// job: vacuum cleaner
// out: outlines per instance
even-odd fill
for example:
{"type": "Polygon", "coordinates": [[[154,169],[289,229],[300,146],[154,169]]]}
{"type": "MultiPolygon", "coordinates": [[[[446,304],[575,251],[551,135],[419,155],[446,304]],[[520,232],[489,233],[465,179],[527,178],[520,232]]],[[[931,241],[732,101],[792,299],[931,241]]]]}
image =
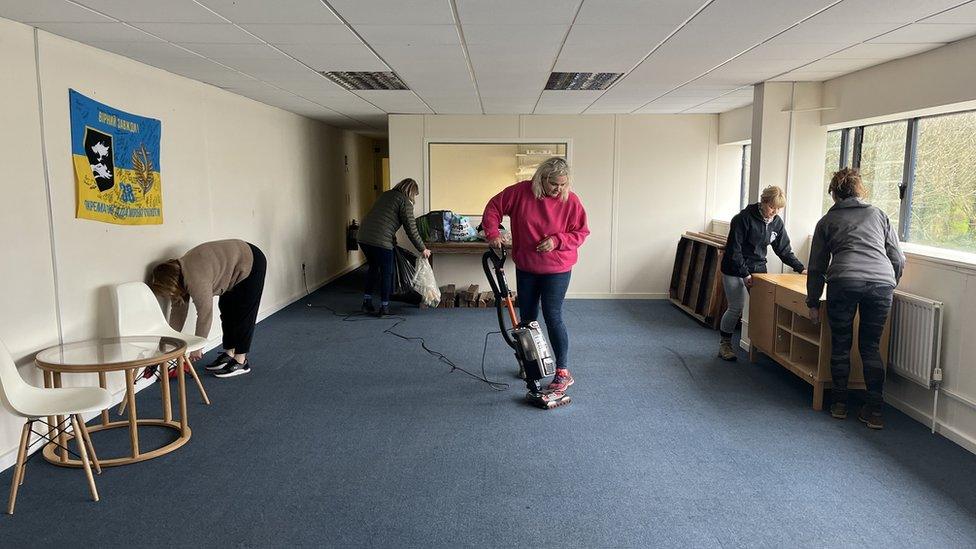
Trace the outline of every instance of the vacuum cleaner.
{"type": "Polygon", "coordinates": [[[504,266],[507,256],[507,250],[503,247],[497,251],[491,247],[482,257],[483,268],[495,298],[495,305],[501,332],[506,343],[513,349],[519,368],[519,377],[524,378],[528,389],[526,399],[530,404],[545,409],[550,409],[571,403],[571,398],[564,392],[542,390],[541,379],[555,375],[556,364],[554,356],[538,322],[532,321],[525,323],[519,321],[505,275],[504,266]],[[506,310],[512,327],[507,327],[505,322],[506,310]]]}

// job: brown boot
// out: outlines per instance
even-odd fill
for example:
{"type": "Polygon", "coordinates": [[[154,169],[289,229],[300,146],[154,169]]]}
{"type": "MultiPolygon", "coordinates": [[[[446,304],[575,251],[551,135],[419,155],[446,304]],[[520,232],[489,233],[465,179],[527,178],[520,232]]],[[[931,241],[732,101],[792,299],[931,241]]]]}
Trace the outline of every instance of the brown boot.
{"type": "Polygon", "coordinates": [[[720,346],[718,355],[722,360],[729,361],[737,361],[737,356],[732,346],[730,339],[724,338],[720,341],[720,346]]]}

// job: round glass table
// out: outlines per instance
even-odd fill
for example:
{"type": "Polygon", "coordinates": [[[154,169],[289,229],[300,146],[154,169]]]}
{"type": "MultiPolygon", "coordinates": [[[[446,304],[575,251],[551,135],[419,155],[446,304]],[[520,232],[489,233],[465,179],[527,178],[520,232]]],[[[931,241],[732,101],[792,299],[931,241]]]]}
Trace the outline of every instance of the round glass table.
{"type": "MultiPolygon", "coordinates": [[[[155,336],[129,336],[125,337],[94,339],[59,345],[40,352],[35,356],[35,363],[43,371],[45,387],[62,387],[61,375],[68,373],[97,373],[100,387],[107,388],[106,377],[107,372],[124,371],[126,386],[125,404],[128,410],[126,420],[111,422],[108,410],[101,411],[101,423],[89,428],[90,433],[111,429],[129,427],[131,455],[98,460],[101,466],[114,466],[130,464],[154,458],[172,452],[189,441],[191,434],[187,419],[185,368],[186,343],[178,338],[155,336]],[[162,419],[138,418],[135,396],[135,379],[137,369],[154,366],[161,372],[162,419]],[[176,430],[179,434],[175,440],[159,448],[145,452],[139,448],[139,426],[156,426],[176,430]],[[169,380],[166,365],[176,360],[178,385],[179,421],[173,419],[169,380]]],[[[60,427],[52,433],[52,439],[57,439],[62,448],[50,442],[43,450],[44,457],[53,464],[70,467],[82,467],[81,460],[70,459],[65,448],[72,435],[60,427]]],[[[50,425],[62,425],[63,417],[49,418],[50,425]]]]}

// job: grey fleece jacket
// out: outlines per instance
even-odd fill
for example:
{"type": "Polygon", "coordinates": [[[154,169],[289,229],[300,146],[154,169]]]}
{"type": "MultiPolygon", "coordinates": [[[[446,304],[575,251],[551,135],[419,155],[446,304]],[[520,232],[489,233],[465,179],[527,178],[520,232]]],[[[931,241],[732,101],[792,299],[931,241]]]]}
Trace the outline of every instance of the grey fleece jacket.
{"type": "Polygon", "coordinates": [[[818,307],[824,284],[842,280],[852,280],[883,283],[896,286],[901,277],[906,259],[900,248],[897,235],[887,215],[881,210],[857,198],[852,197],[836,203],[819,221],[814,232],[808,269],[807,290],[807,306],[818,307]]]}
{"type": "Polygon", "coordinates": [[[396,233],[402,224],[406,233],[418,251],[423,252],[426,248],[418,233],[414,216],[413,204],[405,194],[397,190],[393,189],[381,194],[363,221],[358,233],[358,242],[387,249],[393,249],[396,233]]]}

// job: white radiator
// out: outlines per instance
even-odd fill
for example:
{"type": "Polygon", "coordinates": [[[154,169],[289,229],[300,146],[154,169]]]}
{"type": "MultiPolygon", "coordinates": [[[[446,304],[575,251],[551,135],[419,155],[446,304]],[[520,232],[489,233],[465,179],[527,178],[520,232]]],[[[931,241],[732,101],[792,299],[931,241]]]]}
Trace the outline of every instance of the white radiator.
{"type": "Polygon", "coordinates": [[[889,368],[902,377],[929,388],[941,380],[940,355],[941,355],[942,303],[896,290],[891,315],[891,332],[889,342],[889,368]]]}
{"type": "Polygon", "coordinates": [[[891,313],[888,366],[893,372],[926,388],[935,388],[933,402],[931,431],[935,433],[937,423],[938,397],[943,374],[940,363],[943,315],[943,303],[896,290],[891,313]]]}

